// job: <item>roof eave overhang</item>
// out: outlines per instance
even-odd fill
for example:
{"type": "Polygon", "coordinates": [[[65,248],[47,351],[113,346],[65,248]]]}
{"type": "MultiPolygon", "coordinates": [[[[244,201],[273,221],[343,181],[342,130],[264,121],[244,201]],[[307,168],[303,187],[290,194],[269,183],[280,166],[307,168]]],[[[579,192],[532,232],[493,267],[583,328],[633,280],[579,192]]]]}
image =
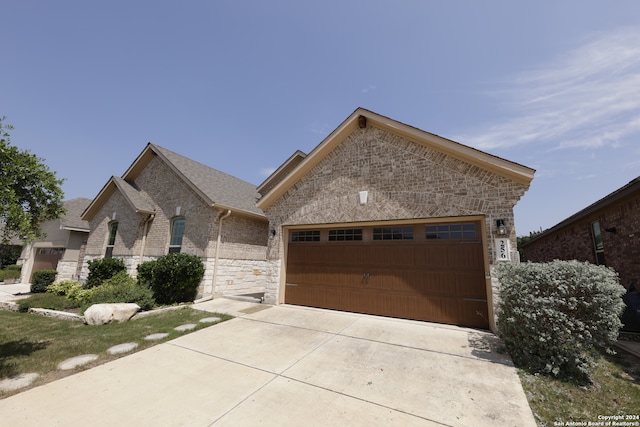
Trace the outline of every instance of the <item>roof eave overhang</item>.
{"type": "Polygon", "coordinates": [[[552,234],[570,225],[589,217],[607,207],[624,199],[640,190],[640,176],[622,187],[574,214],[548,229],[537,235],[521,245],[524,247],[536,241],[552,234]]]}
{"type": "Polygon", "coordinates": [[[529,186],[534,176],[535,170],[464,145],[410,126],[362,108],[358,108],[316,147],[306,157],[290,174],[275,186],[257,202],[256,206],[264,211],[270,206],[304,175],[359,126],[359,120],[362,115],[366,120],[366,126],[372,125],[400,135],[414,142],[425,145],[462,160],[511,179],[521,184],[529,186]]]}
{"type": "Polygon", "coordinates": [[[84,232],[89,233],[90,231],[89,229],[65,226],[61,226],[60,229],[62,230],[80,232],[84,232]]]}
{"type": "Polygon", "coordinates": [[[95,198],[91,202],[81,215],[81,219],[86,221],[90,221],[97,212],[102,205],[102,199],[110,197],[115,191],[116,187],[113,175],[103,187],[95,198]]]}
{"type": "Polygon", "coordinates": [[[214,209],[225,211],[229,210],[233,213],[265,222],[269,222],[265,215],[245,210],[232,207],[217,203],[209,205],[214,209]]]}

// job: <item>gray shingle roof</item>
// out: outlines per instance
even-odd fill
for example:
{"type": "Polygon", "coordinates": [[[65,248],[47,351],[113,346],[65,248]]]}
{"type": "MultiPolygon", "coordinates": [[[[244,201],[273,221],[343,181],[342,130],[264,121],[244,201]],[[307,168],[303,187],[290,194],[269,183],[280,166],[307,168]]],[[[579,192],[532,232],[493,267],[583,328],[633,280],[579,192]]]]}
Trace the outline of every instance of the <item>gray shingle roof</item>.
{"type": "Polygon", "coordinates": [[[87,198],[76,198],[70,200],[64,201],[64,207],[67,211],[66,215],[61,218],[61,223],[64,228],[70,228],[89,231],[90,227],[89,222],[81,219],[84,210],[88,207],[92,200],[87,198]]]}
{"type": "Polygon", "coordinates": [[[239,210],[256,215],[264,216],[263,212],[254,205],[259,197],[255,185],[215,169],[154,144],[149,144],[152,149],[175,167],[176,171],[192,184],[212,204],[217,204],[227,208],[239,210]]]}
{"type": "Polygon", "coordinates": [[[155,210],[153,206],[146,200],[139,190],[123,179],[115,176],[112,177],[114,182],[123,194],[129,201],[136,212],[149,213],[153,213],[155,210]]]}

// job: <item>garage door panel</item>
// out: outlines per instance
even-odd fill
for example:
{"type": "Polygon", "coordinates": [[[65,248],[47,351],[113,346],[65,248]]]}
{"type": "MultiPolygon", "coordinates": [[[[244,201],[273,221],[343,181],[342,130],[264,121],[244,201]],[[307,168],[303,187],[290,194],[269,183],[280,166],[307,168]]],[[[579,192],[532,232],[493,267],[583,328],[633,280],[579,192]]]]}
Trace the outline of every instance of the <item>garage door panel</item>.
{"type": "Polygon", "coordinates": [[[285,296],[286,303],[453,324],[484,328],[488,328],[487,303],[483,248],[481,241],[441,240],[413,241],[317,242],[290,243],[288,247],[286,282],[298,286],[285,286],[285,296]]]}

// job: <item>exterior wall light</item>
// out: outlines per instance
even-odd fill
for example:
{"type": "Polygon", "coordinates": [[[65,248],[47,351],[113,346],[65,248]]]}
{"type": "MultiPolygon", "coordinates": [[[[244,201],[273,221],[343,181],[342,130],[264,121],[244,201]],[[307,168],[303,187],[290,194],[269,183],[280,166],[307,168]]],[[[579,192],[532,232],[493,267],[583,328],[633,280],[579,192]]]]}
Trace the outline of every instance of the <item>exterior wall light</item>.
{"type": "Polygon", "coordinates": [[[276,234],[276,230],[274,229],[270,229],[269,232],[269,238],[272,239],[274,238],[276,234]]]}
{"type": "Polygon", "coordinates": [[[359,194],[359,201],[361,205],[363,205],[367,203],[368,199],[368,191],[360,191],[359,194]]]}
{"type": "Polygon", "coordinates": [[[497,232],[496,230],[497,235],[501,236],[505,236],[507,234],[507,230],[506,223],[505,219],[498,219],[496,222],[497,232]]]}

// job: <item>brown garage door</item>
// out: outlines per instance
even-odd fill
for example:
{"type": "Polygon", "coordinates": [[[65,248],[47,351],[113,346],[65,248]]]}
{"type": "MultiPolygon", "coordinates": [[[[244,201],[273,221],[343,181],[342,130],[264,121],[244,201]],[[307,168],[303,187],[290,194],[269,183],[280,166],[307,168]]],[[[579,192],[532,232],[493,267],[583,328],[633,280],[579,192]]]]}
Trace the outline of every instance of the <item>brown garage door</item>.
{"type": "MultiPolygon", "coordinates": [[[[38,248],[34,261],[34,264],[32,270],[32,276],[35,271],[47,270],[56,270],[59,261],[62,257],[64,253],[65,248],[38,248]]],[[[31,282],[33,276],[30,279],[31,282]]]]}
{"type": "Polygon", "coordinates": [[[406,225],[394,227],[368,227],[343,229],[293,230],[288,247],[285,298],[286,303],[475,327],[488,328],[488,320],[483,253],[478,223],[471,223],[406,225]]]}

